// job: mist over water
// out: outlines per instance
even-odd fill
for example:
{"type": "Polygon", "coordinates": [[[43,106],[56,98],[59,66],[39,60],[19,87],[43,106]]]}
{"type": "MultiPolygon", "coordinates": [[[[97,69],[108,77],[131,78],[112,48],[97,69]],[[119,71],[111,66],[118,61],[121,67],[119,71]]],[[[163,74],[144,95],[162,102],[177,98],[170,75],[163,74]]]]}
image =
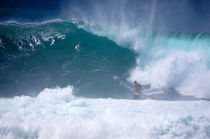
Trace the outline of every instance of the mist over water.
{"type": "MultiPolygon", "coordinates": [[[[76,1],[72,1],[64,10],[64,14],[67,18],[76,20],[83,21],[85,25],[80,25],[80,27],[97,35],[101,36],[105,36],[114,41],[119,45],[130,49],[139,55],[136,57],[137,65],[130,73],[130,77],[126,79],[132,82],[136,80],[145,85],[150,85],[153,89],[158,90],[162,93],[175,93],[185,96],[192,96],[198,98],[209,98],[209,91],[210,89],[207,82],[209,81],[209,52],[210,42],[208,33],[198,32],[192,29],[190,30],[184,25],[182,25],[178,28],[174,28],[169,25],[170,19],[167,14],[163,14],[163,7],[166,13],[171,14],[168,8],[164,8],[166,5],[172,8],[178,7],[177,12],[185,11],[183,17],[180,16],[180,19],[191,21],[189,17],[194,15],[195,13],[190,7],[192,4],[188,1],[184,1],[179,4],[173,4],[173,1],[164,3],[156,0],[138,3],[137,1],[128,1],[115,1],[114,2],[108,1],[104,2],[100,1],[95,2],[95,1],[88,2],[83,5],[76,1]],[[159,18],[161,14],[163,17],[159,18]]],[[[177,16],[175,13],[174,18],[177,16]]]]}
{"type": "Polygon", "coordinates": [[[179,139],[188,138],[192,139],[205,138],[210,138],[210,116],[209,105],[210,95],[209,91],[210,69],[210,57],[209,10],[209,2],[189,0],[178,1],[174,0],[111,0],[68,0],[42,1],[38,0],[31,2],[23,0],[17,1],[0,1],[0,124],[0,138],[6,139],[39,138],[37,139],[72,138],[76,139],[109,138],[144,138],[148,139],[158,138],[165,139],[174,138],[179,139]],[[143,86],[142,95],[138,97],[134,96],[133,83],[135,79],[143,86]]]}
{"type": "MultiPolygon", "coordinates": [[[[11,96],[21,94],[36,94],[46,87],[51,87],[72,85],[76,87],[79,91],[78,95],[93,97],[127,97],[131,94],[132,83],[135,79],[144,85],[151,87],[145,91],[150,94],[152,90],[159,90],[156,94],[168,94],[161,99],[169,98],[174,94],[199,98],[209,98],[209,89],[208,84],[204,84],[209,80],[209,33],[184,33],[181,26],[178,30],[168,27],[167,16],[163,14],[163,19],[158,17],[162,14],[162,7],[166,5],[172,6],[171,3],[166,3],[153,0],[139,3],[138,1],[97,1],[93,0],[91,1],[75,1],[63,2],[60,6],[62,19],[40,23],[30,24],[23,24],[6,22],[1,24],[1,66],[1,80],[2,96],[11,96]],[[75,46],[80,46],[80,51],[75,50],[75,46]],[[58,60],[53,60],[55,56],[58,60]],[[201,85],[202,81],[206,82],[201,85]],[[101,85],[96,86],[99,82],[101,85]],[[103,74],[100,78],[99,74],[103,74]]],[[[181,8],[178,11],[189,6],[188,2],[184,1],[181,8]]],[[[179,4],[173,6],[179,8],[179,4]]]]}

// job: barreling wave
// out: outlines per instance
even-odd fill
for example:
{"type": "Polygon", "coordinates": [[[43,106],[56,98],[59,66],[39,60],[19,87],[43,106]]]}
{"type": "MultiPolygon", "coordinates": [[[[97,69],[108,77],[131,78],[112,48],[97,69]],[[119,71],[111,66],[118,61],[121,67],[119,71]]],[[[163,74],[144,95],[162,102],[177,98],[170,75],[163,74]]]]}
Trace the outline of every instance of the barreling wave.
{"type": "Polygon", "coordinates": [[[122,48],[112,41],[104,37],[97,36],[77,27],[77,25],[71,22],[56,21],[54,22],[38,23],[30,24],[8,23],[0,24],[0,51],[1,55],[0,57],[1,61],[0,63],[1,67],[0,72],[1,76],[0,83],[0,92],[1,96],[10,96],[26,94],[29,95],[36,95],[41,90],[47,87],[64,86],[71,84],[75,86],[78,90],[78,95],[96,97],[109,97],[113,96],[118,97],[126,96],[129,89],[122,84],[125,80],[129,73],[129,69],[135,65],[135,54],[130,50],[126,48],[122,48]],[[119,96],[119,91],[121,95],[119,96]]]}
{"type": "Polygon", "coordinates": [[[121,46],[128,47],[139,55],[136,58],[137,64],[135,68],[130,72],[130,77],[127,79],[132,82],[135,80],[137,80],[143,84],[147,84],[151,85],[151,90],[146,94],[156,94],[152,96],[159,99],[161,93],[165,95],[161,96],[165,99],[173,98],[178,95],[187,96],[192,96],[198,98],[208,98],[210,97],[208,81],[210,80],[210,63],[209,59],[210,53],[210,34],[206,33],[193,33],[171,32],[160,33],[156,32],[143,32],[139,29],[134,27],[130,28],[125,26],[102,26],[102,27],[95,25],[80,25],[80,27],[90,31],[98,35],[105,36],[114,41],[121,46]]]}
{"type": "Polygon", "coordinates": [[[152,86],[146,94],[153,94],[152,98],[159,98],[163,94],[165,99],[176,96],[191,96],[199,98],[209,98],[209,87],[207,83],[210,78],[209,66],[210,42],[210,35],[205,33],[196,34],[171,32],[169,33],[144,33],[137,29],[133,29],[129,30],[111,26],[91,26],[90,24],[82,22],[64,21],[58,21],[32,24],[4,23],[0,25],[1,73],[1,96],[10,96],[22,94],[35,94],[46,87],[65,86],[71,84],[78,89],[78,95],[92,97],[129,97],[131,90],[128,81],[137,80],[143,84],[152,86]]]}

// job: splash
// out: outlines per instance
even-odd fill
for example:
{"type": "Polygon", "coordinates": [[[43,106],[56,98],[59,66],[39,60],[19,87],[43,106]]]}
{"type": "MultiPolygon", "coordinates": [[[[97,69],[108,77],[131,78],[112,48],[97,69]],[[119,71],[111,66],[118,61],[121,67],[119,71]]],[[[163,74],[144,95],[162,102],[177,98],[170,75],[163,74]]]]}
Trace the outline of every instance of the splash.
{"type": "Polygon", "coordinates": [[[76,97],[74,95],[74,90],[72,86],[68,86],[64,88],[49,88],[42,90],[37,97],[21,96],[8,99],[2,98],[0,100],[0,138],[37,138],[41,139],[60,138],[62,139],[67,138],[137,138],[141,137],[144,138],[209,138],[210,136],[209,131],[210,123],[208,107],[209,103],[206,101],[192,101],[188,102],[180,101],[164,101],[146,100],[138,101],[140,100],[108,99],[91,99],[76,97]]]}

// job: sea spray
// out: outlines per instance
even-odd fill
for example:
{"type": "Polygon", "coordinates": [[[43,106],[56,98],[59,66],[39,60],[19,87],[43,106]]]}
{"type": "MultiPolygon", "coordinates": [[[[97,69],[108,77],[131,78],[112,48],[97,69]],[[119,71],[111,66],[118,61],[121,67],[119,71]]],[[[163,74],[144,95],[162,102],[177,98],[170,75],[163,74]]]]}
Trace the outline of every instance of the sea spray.
{"type": "Polygon", "coordinates": [[[120,46],[129,48],[134,51],[137,55],[136,59],[137,65],[130,73],[128,80],[132,82],[135,80],[137,80],[143,84],[149,84],[155,88],[172,88],[184,96],[191,96],[199,98],[209,98],[209,88],[207,84],[205,86],[205,82],[208,82],[209,78],[209,64],[210,48],[209,41],[210,43],[209,34],[181,33],[153,33],[149,35],[137,31],[127,30],[129,31],[124,30],[122,31],[121,27],[107,28],[103,29],[99,27],[83,25],[85,26],[79,26],[95,34],[105,36],[112,40],[116,41],[120,46]],[[200,82],[204,81],[204,85],[200,82]]]}
{"type": "Polygon", "coordinates": [[[74,89],[70,86],[63,88],[44,89],[37,97],[22,96],[11,98],[0,98],[0,138],[38,138],[42,139],[55,138],[104,138],[140,138],[138,137],[147,138],[209,138],[209,129],[210,123],[208,107],[209,103],[206,101],[170,101],[142,100],[107,99],[102,98],[100,99],[91,99],[76,97],[73,95],[74,89]]]}

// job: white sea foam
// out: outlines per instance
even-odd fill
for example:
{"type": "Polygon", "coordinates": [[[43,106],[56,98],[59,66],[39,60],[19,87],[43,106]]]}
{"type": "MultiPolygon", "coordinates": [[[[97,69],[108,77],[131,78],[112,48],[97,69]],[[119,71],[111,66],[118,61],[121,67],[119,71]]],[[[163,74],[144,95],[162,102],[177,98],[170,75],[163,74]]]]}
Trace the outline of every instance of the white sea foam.
{"type": "Polygon", "coordinates": [[[140,56],[136,57],[137,64],[135,68],[130,72],[130,77],[127,79],[132,82],[137,79],[140,83],[147,84],[151,84],[152,87],[157,88],[173,88],[181,94],[185,96],[192,96],[198,98],[210,98],[210,86],[207,84],[210,79],[209,58],[209,40],[198,35],[194,40],[186,35],[182,35],[176,34],[180,37],[165,35],[154,36],[149,33],[142,34],[140,29],[135,28],[131,28],[125,25],[119,26],[112,25],[110,26],[104,26],[100,27],[96,25],[87,23],[87,24],[79,26],[97,35],[101,36],[105,36],[112,40],[113,40],[121,46],[128,47],[140,56]]]}
{"type": "Polygon", "coordinates": [[[193,96],[199,98],[210,98],[210,92],[209,94],[210,87],[208,84],[208,82],[210,78],[210,72],[208,68],[208,57],[202,52],[198,51],[188,52],[178,51],[174,51],[174,52],[163,58],[149,62],[145,67],[146,68],[142,68],[138,66],[133,70],[132,69],[131,75],[129,79],[130,81],[137,80],[142,83],[145,84],[150,84],[155,88],[172,87],[178,91],[183,95],[188,95],[193,96]]]}
{"type": "Polygon", "coordinates": [[[209,91],[209,87],[206,82],[210,81],[209,74],[210,70],[208,66],[209,61],[202,57],[210,56],[210,38],[205,34],[190,34],[179,32],[186,29],[179,30],[177,34],[168,31],[177,31],[175,30],[167,29],[167,24],[165,27],[164,23],[169,21],[159,20],[161,21],[159,25],[153,23],[158,23],[159,14],[158,12],[163,8],[160,3],[155,0],[142,2],[140,5],[136,6],[136,2],[131,2],[127,0],[114,0],[108,0],[102,3],[100,2],[90,1],[87,5],[83,5],[79,2],[71,2],[63,7],[63,14],[67,17],[77,23],[79,27],[84,28],[89,31],[100,36],[105,36],[123,47],[128,47],[138,54],[137,61],[139,60],[135,69],[131,74],[130,80],[138,80],[142,82],[147,82],[153,86],[158,86],[162,87],[169,85],[173,87],[184,95],[190,95],[201,98],[209,98],[210,94],[209,91]],[[206,54],[197,54],[202,60],[192,62],[192,68],[188,57],[191,57],[194,61],[197,56],[192,56],[192,53],[199,53],[200,50],[206,54]],[[177,55],[176,51],[182,51],[183,55],[180,59],[177,55]],[[179,71],[183,67],[190,70],[179,71]],[[177,58],[179,67],[175,65],[177,58]],[[77,22],[75,20],[81,21],[85,23],[77,22]],[[180,80],[182,84],[178,85],[180,80]],[[164,34],[165,31],[169,33],[164,34]],[[163,64],[160,62],[166,62],[163,64]],[[194,73],[188,73],[192,71],[194,73]],[[162,56],[160,60],[160,56],[162,56]]]}
{"type": "Polygon", "coordinates": [[[210,119],[209,117],[210,113],[208,109],[210,105],[209,101],[191,101],[187,102],[181,101],[166,101],[144,100],[127,100],[105,99],[90,99],[74,97],[72,93],[73,89],[71,86],[65,88],[45,89],[36,97],[30,97],[26,96],[16,97],[9,99],[0,98],[0,138],[28,138],[53,139],[57,138],[61,139],[70,138],[78,139],[87,138],[153,138],[202,138],[210,138],[210,119]]]}
{"type": "Polygon", "coordinates": [[[60,33],[51,31],[47,33],[40,33],[41,37],[42,35],[42,40],[47,42],[51,42],[50,43],[51,46],[55,44],[55,39],[59,39],[64,40],[66,37],[67,36],[60,33]]]}

